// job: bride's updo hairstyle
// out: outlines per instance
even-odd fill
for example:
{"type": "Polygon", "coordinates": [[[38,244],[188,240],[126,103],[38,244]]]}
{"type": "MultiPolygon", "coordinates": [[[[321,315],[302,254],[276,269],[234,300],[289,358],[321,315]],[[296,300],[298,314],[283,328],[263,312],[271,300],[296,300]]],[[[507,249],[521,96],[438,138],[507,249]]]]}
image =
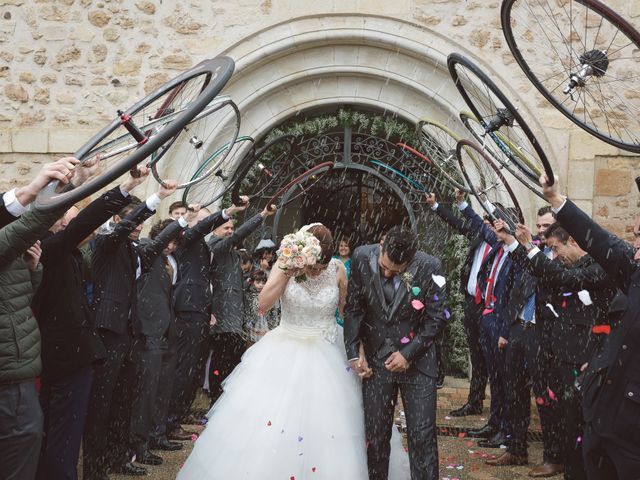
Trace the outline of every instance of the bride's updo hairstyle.
{"type": "Polygon", "coordinates": [[[332,233],[328,228],[323,225],[319,224],[320,225],[315,225],[309,228],[307,231],[317,238],[320,243],[321,250],[322,252],[321,257],[318,261],[319,264],[328,264],[332,257],[334,248],[333,241],[332,233]]]}

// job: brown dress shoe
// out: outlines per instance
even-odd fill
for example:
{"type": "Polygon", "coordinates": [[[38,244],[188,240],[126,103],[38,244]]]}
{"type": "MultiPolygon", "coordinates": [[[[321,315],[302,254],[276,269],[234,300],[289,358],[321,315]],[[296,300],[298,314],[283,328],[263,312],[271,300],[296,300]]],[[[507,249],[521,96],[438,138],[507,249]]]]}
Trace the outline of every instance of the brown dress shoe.
{"type": "Polygon", "coordinates": [[[488,460],[485,463],[492,466],[522,465],[526,465],[528,462],[528,456],[520,456],[514,455],[508,452],[505,452],[500,456],[494,459],[488,460]]]}
{"type": "Polygon", "coordinates": [[[564,465],[560,464],[546,463],[546,462],[541,464],[534,467],[529,473],[529,477],[537,478],[541,478],[550,477],[560,474],[564,472],[564,465]]]}
{"type": "Polygon", "coordinates": [[[190,440],[195,432],[186,431],[181,427],[180,427],[173,430],[167,434],[167,438],[170,440],[177,440],[179,441],[190,440]]]}

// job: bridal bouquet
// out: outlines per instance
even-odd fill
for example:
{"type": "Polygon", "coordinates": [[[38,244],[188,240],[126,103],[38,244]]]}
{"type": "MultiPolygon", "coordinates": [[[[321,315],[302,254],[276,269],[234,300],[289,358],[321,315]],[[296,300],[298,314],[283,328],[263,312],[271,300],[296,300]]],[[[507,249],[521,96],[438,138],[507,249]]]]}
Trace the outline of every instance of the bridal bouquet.
{"type": "Polygon", "coordinates": [[[320,259],[322,252],[318,239],[309,232],[301,230],[295,233],[287,234],[283,239],[277,252],[278,259],[277,266],[281,269],[292,273],[300,281],[304,281],[303,270],[307,265],[313,265],[320,259]]]}

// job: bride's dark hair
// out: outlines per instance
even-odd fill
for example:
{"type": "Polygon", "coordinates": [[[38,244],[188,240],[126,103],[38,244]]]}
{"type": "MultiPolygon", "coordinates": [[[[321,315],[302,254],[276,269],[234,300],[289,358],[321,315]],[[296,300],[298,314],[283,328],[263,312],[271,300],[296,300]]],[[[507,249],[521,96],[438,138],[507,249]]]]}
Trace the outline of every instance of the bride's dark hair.
{"type": "Polygon", "coordinates": [[[331,260],[334,249],[332,233],[328,228],[321,224],[310,227],[307,231],[317,238],[320,243],[321,248],[322,252],[321,257],[318,261],[318,263],[323,264],[327,264],[331,260]]]}

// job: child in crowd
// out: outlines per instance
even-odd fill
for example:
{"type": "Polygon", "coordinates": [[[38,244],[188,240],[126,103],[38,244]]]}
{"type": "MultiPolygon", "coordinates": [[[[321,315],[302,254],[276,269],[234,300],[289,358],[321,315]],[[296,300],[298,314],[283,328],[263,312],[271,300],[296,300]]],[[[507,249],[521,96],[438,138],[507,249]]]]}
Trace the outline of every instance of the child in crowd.
{"type": "Polygon", "coordinates": [[[249,276],[249,289],[247,292],[245,302],[245,326],[247,342],[250,346],[258,341],[270,330],[276,327],[279,322],[279,313],[276,305],[266,313],[262,313],[258,311],[258,296],[266,283],[267,279],[267,273],[261,270],[254,270],[249,276]]]}

